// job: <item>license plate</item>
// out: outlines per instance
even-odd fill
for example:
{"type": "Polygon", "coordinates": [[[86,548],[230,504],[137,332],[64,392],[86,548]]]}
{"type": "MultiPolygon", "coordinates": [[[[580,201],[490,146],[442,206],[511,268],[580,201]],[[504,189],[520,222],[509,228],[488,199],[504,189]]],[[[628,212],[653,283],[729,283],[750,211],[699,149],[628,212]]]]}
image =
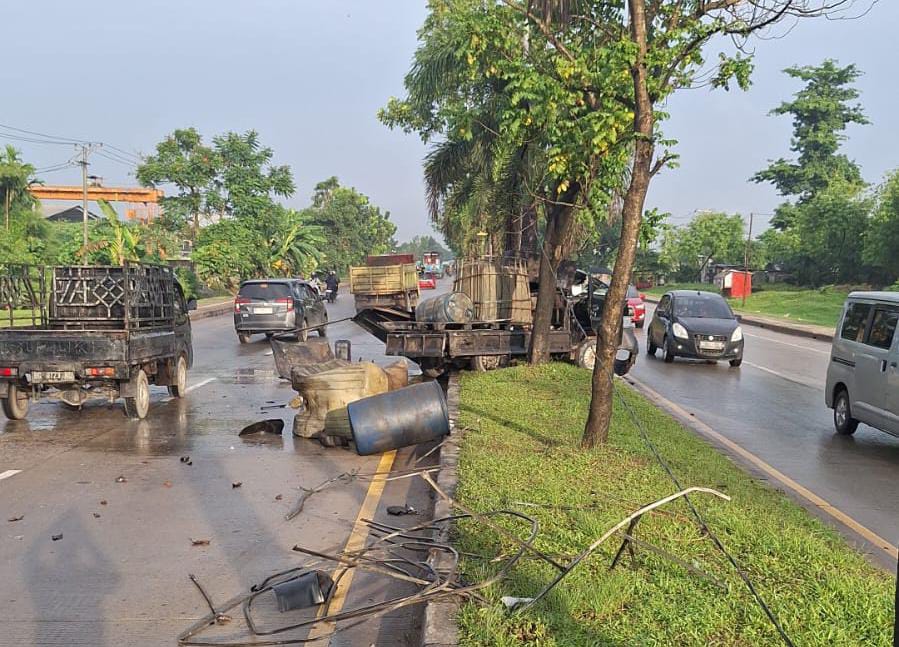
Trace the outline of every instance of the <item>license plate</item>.
{"type": "Polygon", "coordinates": [[[702,350],[719,351],[723,351],[725,347],[724,342],[716,341],[699,341],[699,348],[702,350]]]}
{"type": "Polygon", "coordinates": [[[31,373],[31,382],[36,383],[64,383],[73,382],[75,378],[73,371],[35,371],[31,373]]]}
{"type": "Polygon", "coordinates": [[[254,308],[253,313],[256,314],[272,314],[273,312],[273,308],[271,307],[256,307],[258,308],[254,308]]]}

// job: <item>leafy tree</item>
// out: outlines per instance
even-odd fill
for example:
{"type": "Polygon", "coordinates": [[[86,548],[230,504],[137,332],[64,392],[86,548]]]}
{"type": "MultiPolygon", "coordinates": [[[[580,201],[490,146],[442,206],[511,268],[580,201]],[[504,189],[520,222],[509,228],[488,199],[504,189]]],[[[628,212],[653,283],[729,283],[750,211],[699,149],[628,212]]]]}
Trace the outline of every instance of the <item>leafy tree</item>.
{"type": "MultiPolygon", "coordinates": [[[[795,161],[779,158],[753,177],[754,182],[771,182],[784,197],[795,197],[799,206],[807,202],[835,182],[859,187],[864,185],[858,165],[839,151],[840,143],[846,139],[844,132],[849,124],[869,124],[860,104],[854,103],[860,94],[851,84],[862,74],[855,65],[839,67],[835,61],[829,59],[817,66],[790,67],[784,70],[786,74],[805,83],[804,87],[795,94],[792,101],[784,102],[770,113],[774,115],[791,115],[793,119],[793,135],[790,149],[798,155],[795,161]]],[[[778,229],[785,229],[792,224],[797,214],[794,205],[787,203],[779,208],[771,224],[778,229]]]]}
{"type": "Polygon", "coordinates": [[[123,265],[127,262],[140,260],[139,248],[141,232],[138,227],[122,221],[112,205],[107,200],[98,200],[98,204],[106,220],[98,226],[91,228],[88,245],[81,250],[79,254],[84,262],[118,265],[123,265]]]}
{"type": "Polygon", "coordinates": [[[674,269],[675,275],[679,280],[694,281],[699,280],[703,269],[712,260],[723,263],[735,264],[743,261],[745,246],[743,217],[729,214],[705,212],[699,214],[686,226],[668,230],[662,246],[661,255],[663,263],[674,269]]]}
{"type": "Polygon", "coordinates": [[[399,253],[411,253],[416,259],[420,259],[423,253],[430,251],[435,251],[439,253],[442,259],[446,259],[452,256],[451,252],[432,236],[428,235],[414,236],[411,240],[395,246],[395,251],[399,253]]]}
{"type": "Polygon", "coordinates": [[[33,166],[22,161],[19,152],[12,145],[7,145],[4,150],[0,150],[0,194],[3,206],[5,230],[9,232],[11,213],[18,211],[29,209],[35,202],[27,190],[29,185],[34,179],[35,170],[33,166]]]}
{"type": "Polygon", "coordinates": [[[878,189],[875,196],[875,203],[868,233],[865,240],[864,259],[878,271],[883,282],[892,284],[899,276],[899,171],[893,171],[878,189]]]}
{"type": "Polygon", "coordinates": [[[335,176],[316,184],[312,206],[302,211],[302,215],[310,224],[319,227],[325,239],[321,248],[322,264],[343,273],[349,266],[361,263],[366,255],[384,253],[389,250],[397,227],[389,220],[390,212],[382,212],[379,207],[372,205],[368,197],[360,193],[354,188],[341,186],[335,176]]]}

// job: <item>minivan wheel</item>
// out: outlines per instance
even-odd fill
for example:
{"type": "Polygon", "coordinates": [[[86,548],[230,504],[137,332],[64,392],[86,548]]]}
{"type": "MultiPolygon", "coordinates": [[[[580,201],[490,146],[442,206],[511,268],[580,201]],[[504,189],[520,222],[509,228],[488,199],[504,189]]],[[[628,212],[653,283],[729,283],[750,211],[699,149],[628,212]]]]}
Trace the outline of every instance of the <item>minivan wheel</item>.
{"type": "Polygon", "coordinates": [[[323,338],[327,336],[327,332],[326,330],[328,321],[327,314],[324,318],[324,320],[323,325],[317,329],[317,330],[319,337],[323,337],[323,338]]]}
{"type": "Polygon", "coordinates": [[[246,344],[250,342],[251,336],[249,333],[238,333],[238,338],[240,343],[242,344],[246,344]]]}
{"type": "Polygon", "coordinates": [[[852,417],[850,403],[848,393],[845,389],[841,389],[836,395],[834,399],[834,423],[837,433],[843,435],[852,435],[857,429],[859,421],[852,417]]]}
{"type": "Polygon", "coordinates": [[[308,324],[307,320],[304,318],[301,326],[301,330],[297,332],[296,337],[299,342],[306,342],[308,338],[308,329],[307,331],[308,324]]]}
{"type": "Polygon", "coordinates": [[[663,358],[664,363],[671,363],[674,361],[675,355],[671,348],[671,344],[666,336],[663,340],[662,348],[663,358]]]}

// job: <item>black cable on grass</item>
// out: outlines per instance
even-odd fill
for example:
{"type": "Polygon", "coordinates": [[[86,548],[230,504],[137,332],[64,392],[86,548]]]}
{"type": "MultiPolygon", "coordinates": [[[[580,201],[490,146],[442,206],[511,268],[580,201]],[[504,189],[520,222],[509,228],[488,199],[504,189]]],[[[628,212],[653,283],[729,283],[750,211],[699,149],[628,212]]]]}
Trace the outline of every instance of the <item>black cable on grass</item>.
{"type": "MultiPolygon", "coordinates": [[[[789,647],[795,647],[793,642],[783,628],[774,612],[768,606],[746,573],[717,536],[706,523],[703,517],[687,495],[683,499],[696,519],[700,527],[712,540],[715,545],[726,557],[779,634],[784,643],[789,647]]],[[[637,415],[624,398],[614,387],[613,373],[606,368],[606,373],[613,387],[613,391],[630,416],[646,444],[649,448],[657,461],[662,467],[678,490],[684,489],[679,480],[651,440],[645,428],[637,415]]]]}

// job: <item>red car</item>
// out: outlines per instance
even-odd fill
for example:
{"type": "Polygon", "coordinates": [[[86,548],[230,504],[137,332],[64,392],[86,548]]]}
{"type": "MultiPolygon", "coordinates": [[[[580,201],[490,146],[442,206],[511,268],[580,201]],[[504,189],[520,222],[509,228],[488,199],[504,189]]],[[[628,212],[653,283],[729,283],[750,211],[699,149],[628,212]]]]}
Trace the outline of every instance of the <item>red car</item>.
{"type": "Polygon", "coordinates": [[[426,272],[420,275],[418,283],[419,289],[436,289],[437,285],[437,281],[433,273],[429,272],[426,272]]]}
{"type": "Polygon", "coordinates": [[[645,319],[645,302],[644,304],[645,295],[639,292],[633,285],[629,285],[627,290],[626,299],[628,307],[633,310],[632,321],[636,328],[643,328],[645,319]]]}

